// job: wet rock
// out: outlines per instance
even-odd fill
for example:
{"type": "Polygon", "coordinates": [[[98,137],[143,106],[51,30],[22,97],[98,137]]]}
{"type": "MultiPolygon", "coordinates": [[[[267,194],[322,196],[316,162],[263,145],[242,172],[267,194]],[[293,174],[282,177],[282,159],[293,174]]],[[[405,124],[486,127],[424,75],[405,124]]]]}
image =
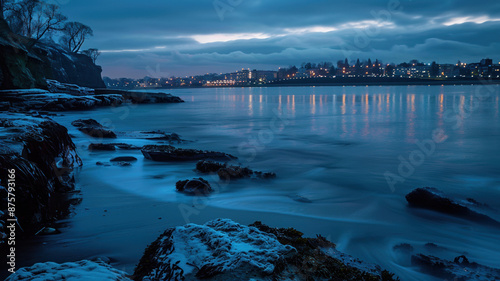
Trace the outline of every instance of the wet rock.
{"type": "Polygon", "coordinates": [[[196,166],[196,170],[202,173],[216,173],[221,169],[226,167],[226,164],[213,161],[205,160],[201,160],[197,162],[196,166]]]}
{"type": "Polygon", "coordinates": [[[97,163],[96,161],[96,165],[101,166],[111,166],[111,164],[109,163],[102,162],[98,161],[97,163]]]}
{"type": "Polygon", "coordinates": [[[113,164],[115,165],[123,167],[131,166],[132,164],[128,162],[120,161],[121,162],[117,162],[113,164]]]}
{"type": "Polygon", "coordinates": [[[94,143],[93,143],[91,143],[88,147],[89,150],[92,151],[112,151],[116,150],[115,145],[113,144],[94,143]]]}
{"type": "Polygon", "coordinates": [[[73,121],[71,124],[76,127],[82,132],[90,136],[98,138],[116,138],[116,134],[113,132],[107,129],[102,125],[95,120],[93,119],[80,119],[73,121]]]}
{"type": "Polygon", "coordinates": [[[128,150],[137,150],[141,149],[141,147],[129,144],[121,143],[114,143],[112,144],[121,149],[128,150]]]}
{"type": "Polygon", "coordinates": [[[479,281],[500,280],[500,269],[492,268],[478,264],[474,262],[470,262],[465,256],[456,257],[453,262],[441,259],[437,257],[420,254],[412,256],[411,260],[413,265],[419,267],[423,272],[445,280],[468,281],[479,281]]]}
{"type": "Polygon", "coordinates": [[[212,190],[212,189],[208,181],[207,181],[202,178],[193,178],[195,179],[178,181],[176,184],[176,190],[190,195],[205,195],[209,194],[212,190]]]}
{"type": "Polygon", "coordinates": [[[375,273],[367,272],[346,264],[339,260],[328,255],[323,249],[336,247],[320,235],[316,238],[302,238],[302,233],[294,229],[282,229],[272,228],[258,222],[249,226],[242,225],[227,219],[216,219],[203,225],[190,224],[168,229],[155,241],[149,245],[135,270],[134,280],[195,280],[199,279],[220,280],[327,280],[384,280],[388,281],[395,280],[389,272],[379,270],[375,273]]]}
{"type": "Polygon", "coordinates": [[[257,171],[254,171],[246,167],[242,167],[233,165],[229,165],[225,163],[221,163],[213,161],[206,160],[202,160],[196,163],[196,170],[202,173],[217,173],[220,179],[225,180],[229,180],[245,178],[263,178],[267,179],[276,177],[275,173],[265,173],[257,171]]]}
{"type": "Polygon", "coordinates": [[[141,150],[145,158],[150,160],[167,162],[170,161],[192,161],[205,159],[209,159],[230,160],[236,159],[236,157],[226,153],[211,151],[207,151],[192,149],[188,149],[176,148],[172,146],[168,145],[145,145],[141,150]]]}
{"type": "Polygon", "coordinates": [[[95,95],[103,95],[116,94],[120,95],[127,101],[138,104],[149,103],[180,103],[185,102],[181,98],[174,96],[170,94],[162,93],[138,92],[134,91],[130,91],[111,89],[104,89],[95,89],[95,95]]]}
{"type": "Polygon", "coordinates": [[[132,156],[119,156],[121,157],[116,157],[111,159],[110,162],[124,162],[137,161],[137,158],[136,158],[132,156]]]}
{"type": "Polygon", "coordinates": [[[152,140],[162,140],[166,141],[170,143],[180,143],[185,142],[178,134],[174,133],[170,133],[170,134],[163,131],[158,130],[156,131],[150,131],[140,132],[143,136],[145,139],[152,140]]]}
{"type": "Polygon", "coordinates": [[[3,101],[7,101],[11,104],[13,108],[17,108],[24,111],[31,110],[54,111],[64,111],[85,110],[89,110],[99,106],[114,105],[122,104],[122,96],[84,96],[62,93],[51,93],[45,90],[33,89],[21,90],[8,90],[0,91],[0,96],[3,101]]]}
{"type": "Polygon", "coordinates": [[[392,248],[396,251],[398,251],[404,253],[410,253],[414,251],[414,250],[413,246],[407,243],[402,243],[397,245],[396,245],[392,248]]]}
{"type": "Polygon", "coordinates": [[[70,262],[59,264],[52,262],[38,263],[30,267],[22,268],[16,271],[16,273],[7,278],[6,281],[51,280],[88,280],[111,281],[132,281],[128,278],[128,274],[124,272],[111,267],[111,266],[100,260],[93,261],[83,260],[84,261],[70,262]]]}
{"type": "MultiPolygon", "coordinates": [[[[74,178],[71,174],[73,167],[82,165],[81,161],[76,152],[76,148],[67,132],[66,128],[49,119],[28,117],[21,114],[12,114],[3,119],[2,124],[10,126],[4,132],[4,138],[0,138],[0,181],[3,188],[0,188],[0,198],[7,198],[6,189],[9,173],[4,167],[15,170],[16,178],[16,205],[24,207],[16,209],[17,220],[23,229],[18,235],[26,235],[33,234],[45,226],[68,214],[71,203],[68,192],[74,190],[74,178]]],[[[2,213],[6,213],[2,206],[2,213]]]]}
{"type": "Polygon", "coordinates": [[[406,199],[411,207],[415,207],[427,209],[475,221],[486,223],[498,226],[500,226],[500,223],[485,215],[473,210],[461,203],[446,197],[442,192],[435,188],[427,187],[422,188],[418,188],[406,195],[406,199]]]}

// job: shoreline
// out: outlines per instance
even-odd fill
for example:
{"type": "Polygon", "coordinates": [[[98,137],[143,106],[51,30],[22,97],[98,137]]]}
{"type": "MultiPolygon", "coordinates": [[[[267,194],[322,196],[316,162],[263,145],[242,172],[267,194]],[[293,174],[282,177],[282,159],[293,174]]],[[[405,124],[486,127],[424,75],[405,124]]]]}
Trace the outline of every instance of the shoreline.
{"type": "MultiPolygon", "coordinates": [[[[443,80],[431,79],[427,80],[415,79],[402,79],[402,81],[398,81],[398,79],[390,79],[394,81],[387,81],[376,79],[369,79],[374,81],[342,82],[343,81],[333,82],[325,82],[336,79],[326,79],[320,82],[302,83],[292,83],[298,80],[287,80],[280,83],[276,82],[276,83],[245,85],[231,85],[209,86],[189,86],[167,87],[155,87],[133,88],[107,88],[111,91],[116,91],[121,90],[138,92],[142,90],[158,90],[181,89],[216,88],[255,88],[278,87],[320,87],[325,86],[332,87],[361,86],[432,86],[455,85],[496,85],[500,84],[500,78],[493,79],[468,79],[464,80],[460,79],[454,80],[443,80]]],[[[315,79],[319,81],[323,79],[315,79]]]]}

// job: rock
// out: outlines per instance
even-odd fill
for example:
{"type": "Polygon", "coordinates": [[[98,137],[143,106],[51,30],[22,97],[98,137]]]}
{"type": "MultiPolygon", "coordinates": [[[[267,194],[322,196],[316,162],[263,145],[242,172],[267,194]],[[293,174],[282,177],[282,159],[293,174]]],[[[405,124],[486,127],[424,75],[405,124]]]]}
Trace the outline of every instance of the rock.
{"type": "Polygon", "coordinates": [[[121,149],[128,150],[137,150],[141,149],[141,147],[129,144],[119,143],[114,143],[115,146],[121,149]]]}
{"type": "Polygon", "coordinates": [[[19,269],[13,274],[6,279],[6,281],[41,280],[88,280],[111,281],[133,281],[129,278],[127,273],[116,269],[105,263],[99,260],[93,261],[83,260],[81,261],[58,264],[53,262],[39,263],[32,266],[19,269]]]}
{"type": "Polygon", "coordinates": [[[209,194],[212,190],[212,189],[208,181],[207,181],[202,178],[197,178],[199,179],[193,178],[195,179],[189,180],[178,181],[176,184],[176,190],[190,195],[205,195],[209,194]]]}
{"type": "Polygon", "coordinates": [[[392,248],[396,251],[402,252],[405,253],[410,253],[414,251],[414,250],[413,246],[407,243],[402,243],[397,245],[396,245],[392,248]]]}
{"type": "Polygon", "coordinates": [[[192,149],[188,149],[176,148],[172,146],[168,145],[145,145],[141,150],[145,158],[150,160],[167,162],[170,161],[192,161],[206,159],[214,159],[229,160],[236,159],[236,157],[226,153],[210,151],[205,151],[192,149]]]}
{"type": "MultiPolygon", "coordinates": [[[[0,140],[0,181],[3,186],[0,190],[0,198],[7,198],[6,187],[9,175],[8,170],[2,167],[7,167],[16,171],[16,205],[24,207],[16,209],[16,216],[24,231],[18,235],[26,235],[33,234],[45,226],[68,214],[71,202],[68,198],[68,191],[74,190],[74,177],[70,176],[73,167],[82,165],[81,161],[76,152],[76,148],[67,132],[66,128],[49,119],[28,117],[21,114],[6,115],[0,123],[8,126],[0,140]]],[[[2,204],[1,210],[4,214],[7,204],[2,204]]]]}
{"type": "Polygon", "coordinates": [[[94,89],[92,88],[85,87],[81,87],[75,84],[62,83],[56,80],[46,79],[47,89],[52,93],[65,93],[75,95],[79,95],[83,96],[88,95],[93,95],[94,93],[94,89]]]}
{"type": "Polygon", "coordinates": [[[256,171],[254,172],[258,178],[268,179],[272,179],[276,178],[276,174],[272,172],[264,172],[256,171]]]}
{"type": "Polygon", "coordinates": [[[95,163],[97,164],[95,165],[102,166],[111,166],[111,164],[109,163],[104,163],[99,161],[95,163]]]}
{"type": "Polygon", "coordinates": [[[93,143],[91,143],[88,147],[89,150],[94,151],[114,151],[115,149],[115,145],[113,144],[94,143],[93,143]]]}
{"type": "Polygon", "coordinates": [[[73,121],[71,124],[76,127],[82,132],[90,136],[98,138],[116,138],[116,134],[113,132],[107,129],[95,120],[93,119],[80,119],[73,121]]]}
{"type": "Polygon", "coordinates": [[[124,162],[137,161],[137,158],[130,156],[122,156],[120,157],[116,157],[111,159],[110,162],[124,162]]]}
{"type": "Polygon", "coordinates": [[[202,173],[217,173],[220,179],[225,180],[229,180],[254,177],[255,178],[263,178],[267,179],[276,177],[275,173],[265,173],[252,170],[246,167],[242,167],[233,165],[228,165],[225,163],[221,163],[208,160],[200,160],[196,165],[196,170],[202,173]]]}
{"type": "Polygon", "coordinates": [[[425,187],[423,188],[418,188],[406,195],[406,199],[411,207],[415,207],[427,209],[475,221],[486,223],[498,226],[500,226],[500,223],[489,217],[473,210],[463,204],[448,198],[440,191],[437,188],[425,187]]]}
{"type": "Polygon", "coordinates": [[[128,162],[120,161],[121,162],[116,162],[115,165],[123,167],[129,166],[133,165],[132,164],[128,162]]]}
{"type": "Polygon", "coordinates": [[[146,135],[144,139],[153,140],[164,140],[170,143],[181,143],[185,141],[186,140],[181,139],[179,135],[175,133],[168,134],[163,131],[151,131],[147,132],[142,132],[140,133],[146,135]]]}
{"type": "Polygon", "coordinates": [[[142,92],[130,91],[111,89],[106,89],[103,87],[94,90],[96,95],[101,95],[118,94],[122,96],[127,101],[129,101],[135,104],[152,103],[180,103],[185,102],[181,98],[164,93],[158,93],[142,92]]]}
{"type": "Polygon", "coordinates": [[[196,280],[200,279],[219,280],[348,280],[395,280],[390,273],[380,270],[375,274],[347,265],[325,253],[322,249],[336,246],[320,236],[316,238],[303,238],[301,233],[293,229],[281,229],[271,228],[258,222],[249,226],[242,225],[228,219],[215,219],[203,225],[189,224],[168,229],[149,245],[135,270],[135,280],[196,280]]]}
{"type": "Polygon", "coordinates": [[[478,264],[474,262],[470,263],[465,256],[456,257],[453,262],[441,259],[437,257],[420,254],[411,256],[411,261],[414,266],[418,266],[423,272],[445,280],[468,281],[479,281],[500,280],[500,269],[492,268],[478,264]]]}

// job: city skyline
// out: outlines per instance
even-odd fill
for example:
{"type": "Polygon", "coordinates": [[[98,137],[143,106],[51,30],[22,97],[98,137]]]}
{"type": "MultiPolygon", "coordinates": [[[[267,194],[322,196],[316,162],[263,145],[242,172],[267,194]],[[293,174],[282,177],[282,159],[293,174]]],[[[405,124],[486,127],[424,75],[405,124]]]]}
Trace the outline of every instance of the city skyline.
{"type": "Polygon", "coordinates": [[[75,20],[83,20],[94,29],[94,37],[88,39],[85,46],[98,48],[103,52],[97,61],[103,68],[103,76],[139,78],[146,76],[176,76],[195,75],[210,72],[222,73],[242,68],[261,69],[274,69],[280,66],[297,65],[304,61],[335,61],[341,57],[377,58],[389,63],[417,59],[442,63],[456,63],[455,58],[459,57],[465,61],[477,61],[487,56],[500,57],[500,39],[492,36],[500,25],[500,3],[493,1],[484,1],[480,5],[464,1],[433,2],[429,1],[355,1],[347,3],[320,1],[305,4],[294,1],[229,1],[225,0],[169,2],[155,1],[139,6],[133,1],[123,1],[118,5],[111,3],[98,3],[99,9],[95,9],[94,0],[87,3],[72,1],[60,3],[62,11],[75,20]]]}

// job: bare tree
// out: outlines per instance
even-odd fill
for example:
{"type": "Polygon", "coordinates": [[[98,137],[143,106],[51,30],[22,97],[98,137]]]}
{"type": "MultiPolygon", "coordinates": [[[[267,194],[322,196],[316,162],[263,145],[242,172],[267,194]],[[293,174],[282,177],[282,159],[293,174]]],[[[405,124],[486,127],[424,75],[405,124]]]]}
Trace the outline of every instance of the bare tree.
{"type": "Polygon", "coordinates": [[[41,13],[37,15],[35,22],[34,20],[33,33],[33,37],[37,40],[41,39],[45,35],[50,32],[60,30],[63,28],[63,24],[68,18],[60,13],[59,12],[59,7],[54,4],[43,4],[43,7],[41,13]]]}
{"type": "Polygon", "coordinates": [[[89,48],[91,49],[88,49],[80,52],[85,55],[86,55],[91,58],[94,64],[95,64],[98,57],[101,53],[98,49],[94,48],[89,48]]]}
{"type": "Polygon", "coordinates": [[[7,18],[11,28],[15,33],[28,37],[32,37],[34,28],[33,24],[35,20],[35,14],[41,11],[41,1],[37,0],[24,0],[16,2],[12,2],[9,8],[8,16],[7,18]]]}
{"type": "Polygon", "coordinates": [[[59,12],[59,7],[54,4],[48,4],[41,0],[23,0],[19,1],[7,0],[0,0],[3,1],[3,11],[6,12],[6,18],[11,28],[15,33],[39,40],[44,36],[62,28],[62,23],[68,19],[59,12]]]}
{"type": "Polygon", "coordinates": [[[61,45],[62,45],[72,52],[78,52],[85,41],[89,36],[93,36],[93,30],[88,26],[78,22],[67,22],[62,30],[63,34],[60,40],[61,45]]]}

